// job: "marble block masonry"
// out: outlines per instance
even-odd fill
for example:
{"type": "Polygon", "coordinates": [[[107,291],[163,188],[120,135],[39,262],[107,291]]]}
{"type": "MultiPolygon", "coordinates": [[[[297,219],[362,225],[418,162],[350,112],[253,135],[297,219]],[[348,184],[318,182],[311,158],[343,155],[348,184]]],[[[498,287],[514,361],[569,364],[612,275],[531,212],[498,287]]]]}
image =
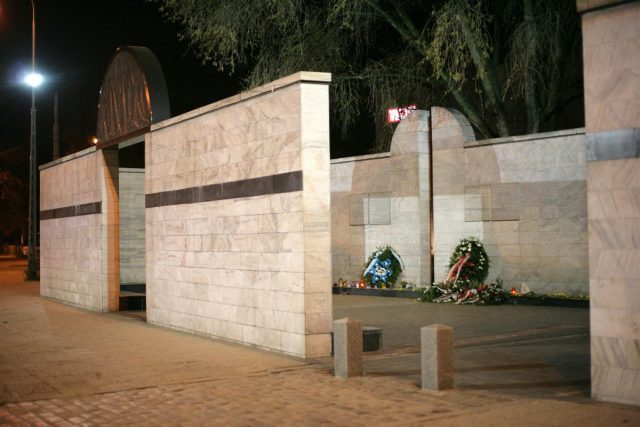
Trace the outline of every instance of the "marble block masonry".
{"type": "Polygon", "coordinates": [[[506,285],[518,287],[524,282],[536,293],[566,292],[588,294],[587,216],[586,189],[586,145],[584,129],[578,129],[488,140],[476,141],[470,124],[462,114],[452,109],[433,107],[428,111],[414,111],[397,126],[388,153],[336,159],[331,160],[331,200],[332,266],[334,279],[359,280],[366,258],[380,246],[391,245],[402,257],[406,268],[399,278],[419,286],[428,286],[433,253],[434,280],[440,280],[447,274],[449,257],[460,239],[474,234],[482,240],[491,259],[490,280],[501,277],[506,285]],[[433,195],[433,223],[430,224],[430,190],[433,195]],[[430,167],[434,178],[430,185],[430,167]]]}
{"type": "Polygon", "coordinates": [[[146,136],[145,147],[146,247],[147,319],[151,323],[231,340],[305,357],[330,354],[332,319],[330,250],[329,133],[329,74],[301,72],[216,103],[154,125],[146,136]]]}
{"type": "Polygon", "coordinates": [[[117,311],[120,282],[146,282],[148,323],[252,345],[302,357],[329,355],[331,346],[330,333],[332,329],[331,276],[329,121],[328,73],[300,72],[182,115],[152,124],[144,136],[145,169],[118,168],[118,149],[93,147],[41,167],[41,295],[95,311],[117,311]]]}
{"type": "Polygon", "coordinates": [[[595,399],[636,405],[640,405],[640,76],[640,2],[613,0],[577,0],[577,7],[582,16],[586,138],[588,147],[587,184],[589,247],[590,317],[591,327],[591,392],[595,399]]]}
{"type": "Polygon", "coordinates": [[[491,279],[500,276],[511,286],[526,282],[534,292],[564,291],[587,292],[586,206],[585,183],[586,146],[582,129],[476,142],[470,125],[458,111],[438,107],[413,112],[396,128],[389,153],[329,160],[328,74],[302,72],[182,115],[153,124],[144,136],[145,169],[118,167],[118,150],[92,148],[42,166],[42,295],[93,310],[118,310],[119,283],[147,283],[147,321],[163,326],[226,339],[306,357],[329,354],[332,319],[330,283],[338,277],[358,280],[365,258],[378,247],[389,244],[399,252],[406,266],[401,278],[419,285],[428,285],[433,256],[436,279],[445,274],[448,257],[458,240],[470,234],[482,238],[492,259],[491,279]]]}

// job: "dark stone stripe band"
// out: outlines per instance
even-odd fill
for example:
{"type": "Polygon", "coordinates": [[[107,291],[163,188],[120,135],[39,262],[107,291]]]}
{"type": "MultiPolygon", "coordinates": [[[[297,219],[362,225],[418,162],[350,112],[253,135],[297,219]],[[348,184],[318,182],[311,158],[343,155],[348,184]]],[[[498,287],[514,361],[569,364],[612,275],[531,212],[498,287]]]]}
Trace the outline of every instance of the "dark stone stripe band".
{"type": "Polygon", "coordinates": [[[619,0],[597,1],[595,2],[591,0],[577,0],[577,9],[579,14],[582,15],[606,10],[637,2],[637,0],[619,0]]]}
{"type": "Polygon", "coordinates": [[[101,202],[94,202],[85,204],[46,210],[40,211],[40,219],[44,220],[70,217],[97,214],[101,213],[101,202]]]}
{"type": "Polygon", "coordinates": [[[286,173],[237,181],[195,187],[149,194],[145,195],[145,207],[149,208],[181,204],[187,204],[257,196],[290,192],[302,190],[302,171],[295,171],[286,173]]]}
{"type": "Polygon", "coordinates": [[[616,160],[640,157],[640,128],[627,128],[618,130],[586,134],[587,144],[587,160],[590,161],[616,160]]]}

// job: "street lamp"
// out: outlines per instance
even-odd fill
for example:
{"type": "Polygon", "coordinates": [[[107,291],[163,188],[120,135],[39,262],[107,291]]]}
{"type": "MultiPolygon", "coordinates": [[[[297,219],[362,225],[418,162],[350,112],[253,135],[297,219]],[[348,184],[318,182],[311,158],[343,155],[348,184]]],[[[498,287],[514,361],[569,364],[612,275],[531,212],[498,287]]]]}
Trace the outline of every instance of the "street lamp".
{"type": "Polygon", "coordinates": [[[32,62],[31,73],[25,77],[25,81],[32,89],[32,93],[30,139],[30,158],[29,181],[29,206],[28,229],[28,265],[26,275],[26,280],[38,280],[36,260],[37,218],[37,204],[36,195],[37,181],[36,138],[36,119],[35,96],[35,88],[43,82],[43,76],[35,72],[36,32],[35,9],[34,0],[31,0],[32,10],[32,62]]]}

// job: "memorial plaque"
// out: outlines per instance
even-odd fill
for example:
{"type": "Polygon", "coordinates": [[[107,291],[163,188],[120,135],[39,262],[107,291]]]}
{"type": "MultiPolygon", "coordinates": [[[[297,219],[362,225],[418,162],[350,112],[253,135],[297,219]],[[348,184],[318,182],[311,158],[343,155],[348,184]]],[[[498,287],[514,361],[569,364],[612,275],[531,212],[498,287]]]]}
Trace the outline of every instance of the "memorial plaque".
{"type": "Polygon", "coordinates": [[[370,193],[368,199],[369,203],[368,208],[368,224],[375,225],[381,225],[390,224],[390,193],[370,193]]]}

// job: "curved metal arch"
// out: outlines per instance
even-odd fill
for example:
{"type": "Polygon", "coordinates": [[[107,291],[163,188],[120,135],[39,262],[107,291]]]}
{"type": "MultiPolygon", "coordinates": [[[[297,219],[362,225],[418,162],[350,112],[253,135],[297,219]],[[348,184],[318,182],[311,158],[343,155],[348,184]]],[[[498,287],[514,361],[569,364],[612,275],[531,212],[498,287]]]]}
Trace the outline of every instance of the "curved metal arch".
{"type": "Polygon", "coordinates": [[[99,94],[96,134],[99,148],[104,148],[147,132],[151,124],[170,118],[170,108],[167,88],[164,74],[157,58],[151,50],[145,47],[133,46],[123,46],[116,50],[104,75],[99,94]]]}

